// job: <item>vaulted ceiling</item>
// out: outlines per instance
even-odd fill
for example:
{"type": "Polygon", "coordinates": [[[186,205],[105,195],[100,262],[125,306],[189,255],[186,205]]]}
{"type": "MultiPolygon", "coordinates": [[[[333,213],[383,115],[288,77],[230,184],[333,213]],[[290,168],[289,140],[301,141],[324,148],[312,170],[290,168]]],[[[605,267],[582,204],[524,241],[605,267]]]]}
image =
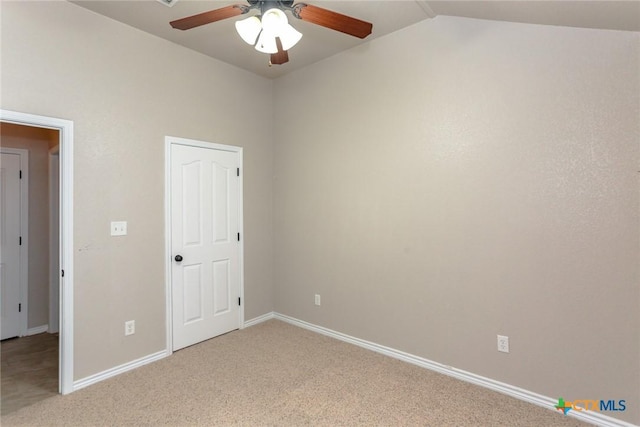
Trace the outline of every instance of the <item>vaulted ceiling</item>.
{"type": "Polygon", "coordinates": [[[289,51],[290,61],[286,64],[269,66],[269,55],[260,53],[242,41],[235,30],[234,23],[248,15],[232,18],[184,31],[171,28],[170,21],[232,4],[245,4],[243,0],[173,0],[173,6],[169,7],[158,0],[127,1],[75,0],[73,3],[105,16],[225,62],[269,78],[275,78],[371,40],[385,35],[424,20],[443,15],[528,23],[629,31],[640,31],[640,1],[592,1],[527,1],[523,0],[507,1],[436,1],[414,0],[361,1],[349,0],[305,0],[305,2],[373,23],[373,33],[363,40],[296,19],[289,16],[290,23],[304,35],[300,42],[289,51]]]}

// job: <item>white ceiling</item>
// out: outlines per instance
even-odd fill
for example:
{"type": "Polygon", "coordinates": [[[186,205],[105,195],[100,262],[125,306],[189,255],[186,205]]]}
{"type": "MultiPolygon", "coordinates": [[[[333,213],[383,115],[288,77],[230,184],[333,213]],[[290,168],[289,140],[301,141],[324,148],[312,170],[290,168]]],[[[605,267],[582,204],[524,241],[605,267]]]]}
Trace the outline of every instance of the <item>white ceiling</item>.
{"type": "Polygon", "coordinates": [[[373,23],[373,33],[363,40],[289,17],[290,23],[304,35],[301,41],[289,51],[290,62],[282,65],[268,66],[269,55],[260,53],[242,41],[235,30],[234,23],[247,15],[220,21],[186,31],[177,30],[170,27],[170,21],[232,4],[247,4],[242,0],[175,0],[172,8],[154,0],[71,0],[76,4],[105,16],[225,62],[269,78],[275,78],[376,38],[438,15],[447,15],[496,20],[541,24],[632,31],[640,31],[640,0],[537,1],[516,0],[510,1],[484,1],[370,0],[298,0],[373,23]]]}

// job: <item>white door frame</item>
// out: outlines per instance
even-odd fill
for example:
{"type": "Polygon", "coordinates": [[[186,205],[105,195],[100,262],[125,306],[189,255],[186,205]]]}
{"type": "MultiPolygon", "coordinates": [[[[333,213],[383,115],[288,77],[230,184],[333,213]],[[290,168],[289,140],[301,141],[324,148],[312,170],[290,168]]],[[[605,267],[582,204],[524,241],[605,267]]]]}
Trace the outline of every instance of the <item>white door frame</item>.
{"type": "Polygon", "coordinates": [[[59,212],[60,186],[59,179],[60,173],[59,166],[60,162],[59,155],[59,144],[49,150],[48,162],[49,168],[49,261],[50,265],[49,272],[49,324],[48,333],[55,333],[59,332],[60,305],[59,296],[59,268],[57,260],[60,260],[59,245],[59,212]]]}
{"type": "Polygon", "coordinates": [[[29,214],[28,204],[29,198],[29,151],[26,149],[21,149],[5,147],[0,147],[0,152],[4,154],[12,154],[19,155],[21,176],[20,183],[20,232],[21,242],[19,250],[20,262],[18,276],[19,274],[19,296],[22,307],[19,317],[19,338],[28,334],[28,272],[29,253],[28,248],[29,236],[28,238],[29,214]]]}
{"type": "Polygon", "coordinates": [[[59,131],[60,163],[60,274],[60,308],[59,381],[59,392],[64,395],[73,392],[73,280],[74,276],[73,255],[73,122],[68,120],[30,114],[0,109],[0,121],[34,127],[53,129],[59,131]]]}
{"type": "Polygon", "coordinates": [[[171,146],[175,144],[196,147],[226,151],[238,153],[238,164],[241,172],[239,177],[238,186],[238,227],[241,238],[239,244],[239,280],[241,304],[239,310],[239,329],[244,328],[244,309],[245,305],[244,292],[244,243],[243,220],[243,148],[239,147],[182,138],[166,136],[165,141],[165,281],[166,303],[166,351],[167,357],[173,353],[172,338],[172,293],[171,270],[173,260],[172,256],[171,233],[172,219],[171,214],[171,146]]]}

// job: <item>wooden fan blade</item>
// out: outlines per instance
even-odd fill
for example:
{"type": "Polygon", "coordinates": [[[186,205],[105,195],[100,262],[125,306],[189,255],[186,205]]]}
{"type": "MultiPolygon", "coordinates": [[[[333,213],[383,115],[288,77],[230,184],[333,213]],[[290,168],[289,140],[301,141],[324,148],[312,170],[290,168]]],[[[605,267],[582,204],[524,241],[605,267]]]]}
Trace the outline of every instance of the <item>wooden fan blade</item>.
{"type": "Polygon", "coordinates": [[[239,5],[232,5],[217,9],[172,21],[169,24],[174,28],[184,30],[190,29],[207,24],[240,15],[248,12],[249,6],[239,5]]]}
{"type": "Polygon", "coordinates": [[[273,64],[280,65],[285,63],[289,61],[288,52],[284,50],[283,50],[281,41],[279,37],[276,37],[276,44],[278,49],[278,53],[271,54],[270,63],[273,64]]]}
{"type": "Polygon", "coordinates": [[[322,8],[303,3],[299,3],[293,7],[295,16],[302,20],[351,35],[362,39],[368,36],[372,31],[372,24],[364,21],[322,8]]]}

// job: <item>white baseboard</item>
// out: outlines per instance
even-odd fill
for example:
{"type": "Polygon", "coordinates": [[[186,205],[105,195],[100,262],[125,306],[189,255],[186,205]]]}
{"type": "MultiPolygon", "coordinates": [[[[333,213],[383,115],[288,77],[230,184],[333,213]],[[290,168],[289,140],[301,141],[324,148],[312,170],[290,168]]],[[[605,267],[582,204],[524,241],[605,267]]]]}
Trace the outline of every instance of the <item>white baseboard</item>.
{"type": "MultiPolygon", "coordinates": [[[[545,396],[517,387],[436,362],[388,347],[354,337],[278,313],[270,313],[271,317],[302,328],[334,338],[397,359],[443,374],[496,391],[532,404],[556,411],[557,399],[545,396]]],[[[567,415],[598,426],[609,427],[638,427],[632,424],[597,412],[583,410],[585,411],[570,411],[567,415]]]]}
{"type": "MultiPolygon", "coordinates": [[[[75,391],[128,371],[171,355],[172,352],[164,350],[144,357],[118,366],[73,382],[73,391],[75,391]]],[[[270,312],[265,314],[244,322],[243,328],[252,326],[274,318],[274,312],[270,312]]]]}
{"type": "Polygon", "coordinates": [[[168,355],[166,349],[158,352],[154,353],[132,361],[115,367],[93,375],[84,378],[73,383],[73,391],[75,391],[115,376],[142,366],[155,361],[162,359],[168,355]]]}
{"type": "Polygon", "coordinates": [[[29,328],[27,331],[26,336],[29,336],[38,334],[43,333],[48,331],[48,324],[44,324],[46,325],[37,326],[39,327],[29,328]]]}
{"type": "Polygon", "coordinates": [[[244,322],[243,328],[249,327],[269,320],[274,318],[275,314],[274,312],[270,312],[263,315],[254,318],[244,322]]]}

